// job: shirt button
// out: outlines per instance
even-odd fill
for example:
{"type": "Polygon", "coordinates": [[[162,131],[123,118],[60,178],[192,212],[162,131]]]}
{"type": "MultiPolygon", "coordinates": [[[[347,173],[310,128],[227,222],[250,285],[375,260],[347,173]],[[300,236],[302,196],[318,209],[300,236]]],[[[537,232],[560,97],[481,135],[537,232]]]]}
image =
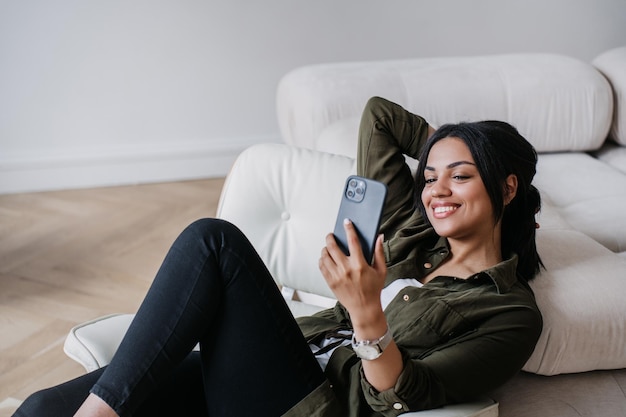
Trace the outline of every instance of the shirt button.
{"type": "Polygon", "coordinates": [[[396,410],[401,410],[403,409],[403,405],[401,403],[397,402],[393,404],[393,408],[396,410]]]}
{"type": "Polygon", "coordinates": [[[403,296],[403,300],[407,302],[408,302],[410,298],[408,294],[406,294],[403,296]]]}
{"type": "Polygon", "coordinates": [[[424,268],[428,269],[432,268],[432,264],[428,262],[424,263],[424,268]]]}

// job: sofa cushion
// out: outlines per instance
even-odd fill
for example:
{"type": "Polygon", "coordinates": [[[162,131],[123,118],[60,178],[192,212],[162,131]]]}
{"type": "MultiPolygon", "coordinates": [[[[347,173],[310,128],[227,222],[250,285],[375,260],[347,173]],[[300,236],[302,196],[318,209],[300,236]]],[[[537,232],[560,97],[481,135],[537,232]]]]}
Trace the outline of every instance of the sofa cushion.
{"type": "Polygon", "coordinates": [[[614,110],[613,121],[611,131],[611,137],[617,142],[626,146],[626,47],[622,47],[613,49],[602,54],[593,60],[593,64],[608,80],[612,87],[614,95],[614,110]]]}
{"type": "Polygon", "coordinates": [[[495,399],[500,403],[500,415],[507,417],[527,417],[531,416],[544,417],[609,417],[626,416],[626,369],[621,370],[601,371],[546,377],[525,373],[521,373],[490,394],[495,399]]]}
{"type": "Polygon", "coordinates": [[[626,176],[620,171],[585,153],[560,153],[556,154],[541,154],[539,158],[535,183],[547,203],[557,209],[562,219],[574,229],[580,231],[594,239],[614,252],[626,251],[626,223],[623,209],[626,205],[626,176]]]}
{"type": "MultiPolygon", "coordinates": [[[[280,81],[277,94],[277,112],[279,124],[284,140],[289,144],[327,151],[334,150],[319,145],[318,138],[326,129],[343,120],[359,117],[370,96],[381,96],[401,104],[409,110],[422,115],[435,126],[445,123],[491,119],[508,121],[517,127],[540,152],[590,150],[599,148],[604,141],[611,125],[613,101],[610,84],[592,65],[565,56],[546,54],[512,54],[476,57],[431,58],[391,61],[336,63],[301,67],[285,75],[280,81]]],[[[356,151],[357,132],[352,121],[350,126],[344,125],[332,132],[326,131],[325,144],[340,141],[349,143],[343,149],[356,151]]]]}
{"type": "Polygon", "coordinates": [[[607,141],[603,147],[599,150],[593,153],[594,157],[609,165],[625,174],[626,174],[626,145],[622,146],[619,146],[613,142],[607,141]]]}
{"type": "Polygon", "coordinates": [[[531,284],[544,320],[543,331],[532,355],[524,367],[525,371],[543,375],[583,372],[592,370],[626,368],[626,304],[623,299],[626,292],[626,260],[616,255],[598,243],[581,233],[573,230],[548,230],[540,229],[537,238],[538,249],[546,268],[531,284]]]}

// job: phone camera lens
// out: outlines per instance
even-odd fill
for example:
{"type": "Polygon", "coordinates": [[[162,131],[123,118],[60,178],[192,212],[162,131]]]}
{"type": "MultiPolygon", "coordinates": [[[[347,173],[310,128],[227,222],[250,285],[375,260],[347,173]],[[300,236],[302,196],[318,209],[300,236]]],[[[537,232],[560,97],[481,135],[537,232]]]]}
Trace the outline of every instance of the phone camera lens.
{"type": "Polygon", "coordinates": [[[363,189],[361,187],[357,187],[356,189],[356,193],[360,195],[363,194],[363,189]]]}
{"type": "Polygon", "coordinates": [[[357,181],[353,179],[351,181],[350,179],[349,186],[352,187],[356,187],[357,185],[357,181]]]}
{"type": "Polygon", "coordinates": [[[347,196],[350,198],[354,197],[354,191],[350,190],[347,191],[347,196]]]}

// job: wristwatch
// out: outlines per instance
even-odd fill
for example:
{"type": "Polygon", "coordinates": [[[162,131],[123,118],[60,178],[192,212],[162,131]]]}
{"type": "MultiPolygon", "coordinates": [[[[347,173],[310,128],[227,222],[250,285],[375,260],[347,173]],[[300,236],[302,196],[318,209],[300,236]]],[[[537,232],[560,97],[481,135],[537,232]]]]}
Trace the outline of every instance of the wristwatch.
{"type": "Polygon", "coordinates": [[[356,355],[363,360],[374,360],[381,356],[385,348],[389,345],[393,338],[389,326],[384,335],[378,339],[372,340],[362,340],[357,342],[355,334],[352,337],[352,347],[356,355]]]}

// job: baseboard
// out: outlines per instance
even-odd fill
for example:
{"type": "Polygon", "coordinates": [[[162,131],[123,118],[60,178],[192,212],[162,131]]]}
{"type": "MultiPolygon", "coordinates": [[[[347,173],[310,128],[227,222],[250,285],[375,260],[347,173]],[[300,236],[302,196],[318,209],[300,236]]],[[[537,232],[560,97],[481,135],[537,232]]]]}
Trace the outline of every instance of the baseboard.
{"type": "Polygon", "coordinates": [[[275,136],[257,136],[224,140],[214,140],[207,142],[186,142],[145,146],[120,146],[107,148],[84,150],[65,150],[62,154],[57,152],[33,153],[26,155],[5,154],[0,156],[0,194],[97,187],[221,177],[226,175],[237,156],[246,148],[257,143],[278,142],[279,138],[275,136]]]}

